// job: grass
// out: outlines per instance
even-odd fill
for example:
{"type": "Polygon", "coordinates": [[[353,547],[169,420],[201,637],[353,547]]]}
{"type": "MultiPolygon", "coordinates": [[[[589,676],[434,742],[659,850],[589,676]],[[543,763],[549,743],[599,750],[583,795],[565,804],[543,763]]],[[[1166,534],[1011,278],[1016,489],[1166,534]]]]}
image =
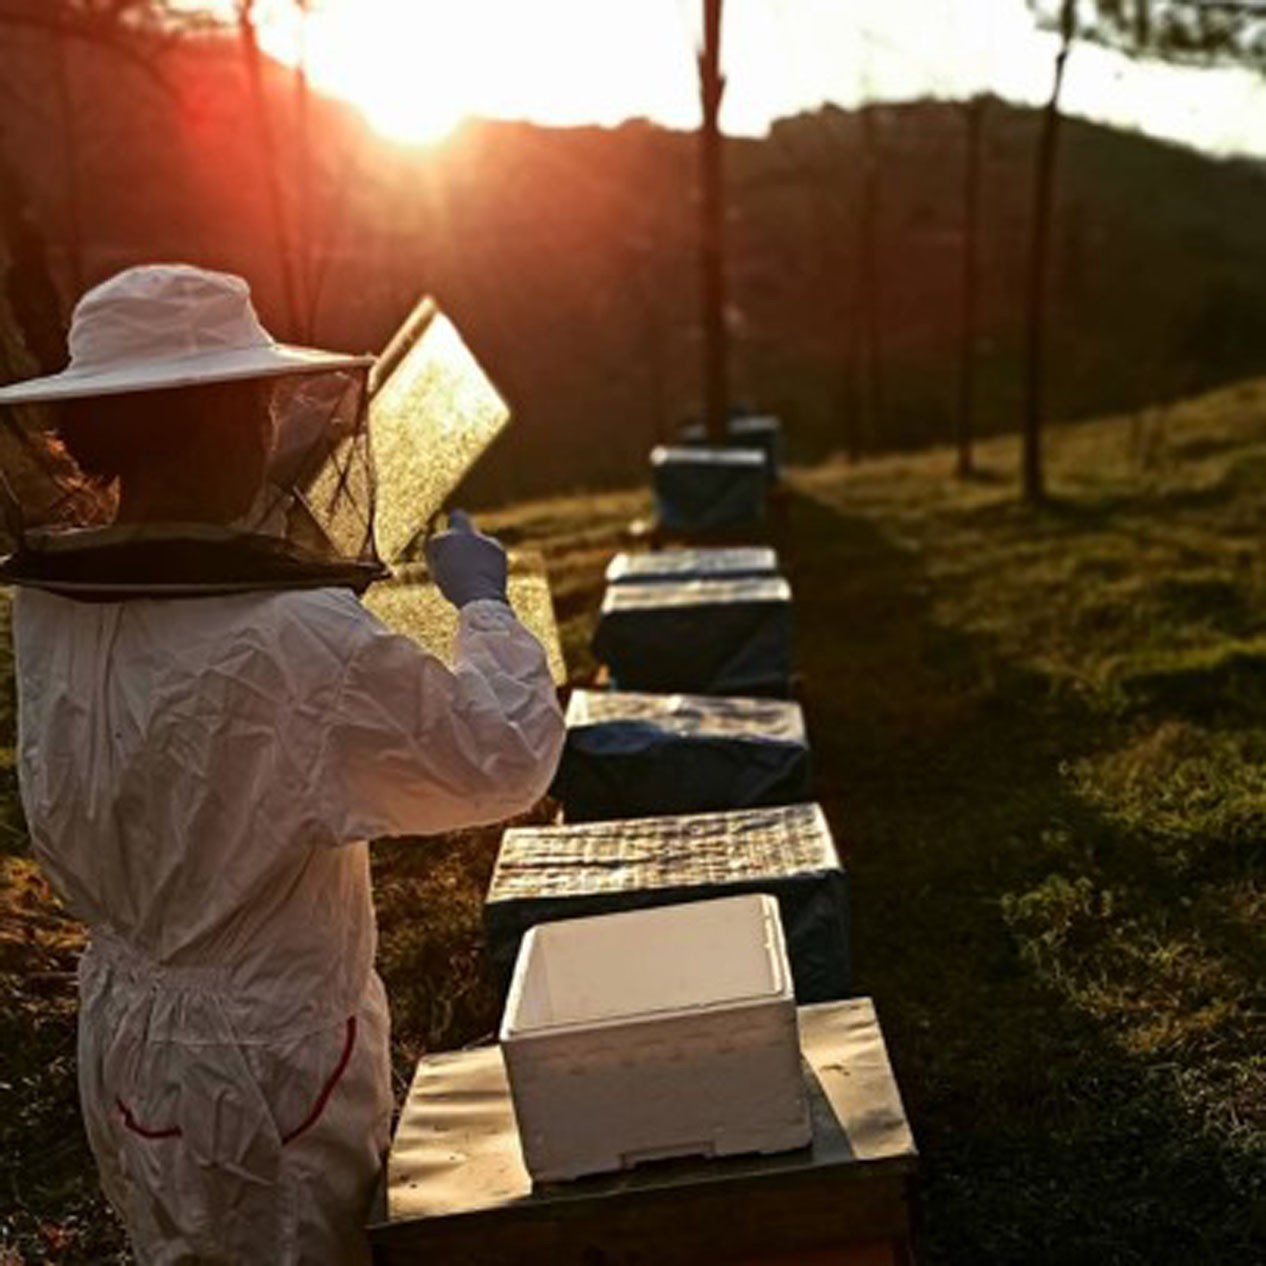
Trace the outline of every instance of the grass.
{"type": "Polygon", "coordinates": [[[1051,438],[1052,504],[1033,511],[1012,499],[1013,445],[983,446],[979,478],[962,485],[947,478],[949,458],[937,454],[869,469],[820,468],[800,479],[789,525],[805,685],[828,811],[851,845],[859,988],[876,996],[925,1157],[925,1250],[929,1262],[1224,1262],[1258,1260],[1266,1240],[1266,1065],[1262,1056],[1266,707],[1266,574],[1258,544],[1266,519],[1266,390],[1255,385],[1200,400],[1168,414],[1066,429],[1051,438]]]}
{"type": "MultiPolygon", "coordinates": [[[[797,472],[777,539],[796,592],[799,661],[822,798],[852,871],[857,987],[875,997],[923,1155],[922,1260],[931,1263],[1249,1263],[1266,1251],[1266,1069],[1263,1027],[1266,693],[1266,384],[1251,384],[1164,412],[1064,429],[1050,437],[1051,503],[1035,510],[1014,501],[1015,446],[1002,440],[980,446],[978,477],[955,482],[947,453],[797,472]]],[[[0,917],[3,976],[0,1249],[31,1261],[110,1260],[119,1236],[98,1206],[73,1104],[71,970],[77,938],[24,857],[10,804],[0,917]]],[[[400,1088],[420,1052],[483,1039],[496,1027],[496,999],[482,977],[478,911],[498,832],[381,845],[375,855],[384,972],[393,1001],[400,1088]]],[[[579,678],[594,670],[586,648],[607,559],[645,500],[634,495],[539,502],[489,517],[495,531],[546,550],[570,664],[579,678]]]]}

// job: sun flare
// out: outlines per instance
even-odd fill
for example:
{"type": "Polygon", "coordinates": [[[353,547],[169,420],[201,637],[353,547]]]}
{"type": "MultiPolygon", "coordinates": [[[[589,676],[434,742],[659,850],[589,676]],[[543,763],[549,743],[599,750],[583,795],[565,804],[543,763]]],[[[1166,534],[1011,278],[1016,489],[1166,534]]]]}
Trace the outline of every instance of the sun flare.
{"type": "Polygon", "coordinates": [[[309,27],[306,39],[308,64],[313,83],[356,104],[376,130],[394,140],[410,143],[435,143],[449,135],[470,112],[474,98],[474,71],[469,23],[462,18],[460,8],[433,0],[362,0],[357,5],[329,5],[309,27]]]}
{"type": "Polygon", "coordinates": [[[462,104],[461,83],[446,82],[443,77],[429,76],[426,83],[411,85],[404,91],[398,81],[384,77],[379,68],[369,67],[363,75],[355,64],[349,64],[340,77],[337,91],[358,107],[375,130],[388,139],[408,144],[435,144],[449,136],[467,116],[467,110],[462,104]]]}
{"type": "MultiPolygon", "coordinates": [[[[293,0],[257,0],[267,51],[293,65],[302,46],[314,87],[358,106],[377,131],[400,141],[435,144],[468,116],[525,119],[548,126],[611,125],[638,115],[678,129],[696,127],[699,119],[695,57],[701,0],[309,0],[301,38],[293,0]]],[[[1049,87],[1053,54],[1050,34],[1037,31],[1025,0],[798,0],[752,0],[727,6],[722,54],[728,82],[721,120],[726,131],[760,136],[774,119],[830,101],[849,106],[868,95],[880,99],[966,95],[986,89],[1018,102],[1039,102],[1049,87]]],[[[1205,72],[1130,61],[1119,54],[1085,45],[1071,61],[1066,99],[1070,111],[1218,150],[1266,154],[1260,125],[1266,85],[1250,70],[1205,72]]],[[[236,0],[171,0],[179,7],[215,7],[231,21],[236,0]]]]}
{"type": "Polygon", "coordinates": [[[635,4],[596,3],[588,0],[461,0],[325,0],[313,6],[301,36],[295,25],[294,9],[278,7],[269,50],[292,64],[302,54],[315,87],[357,105],[376,130],[396,140],[418,143],[439,142],[468,117],[530,118],[548,124],[613,123],[634,113],[691,121],[696,99],[691,34],[680,0],[640,0],[635,4]]]}

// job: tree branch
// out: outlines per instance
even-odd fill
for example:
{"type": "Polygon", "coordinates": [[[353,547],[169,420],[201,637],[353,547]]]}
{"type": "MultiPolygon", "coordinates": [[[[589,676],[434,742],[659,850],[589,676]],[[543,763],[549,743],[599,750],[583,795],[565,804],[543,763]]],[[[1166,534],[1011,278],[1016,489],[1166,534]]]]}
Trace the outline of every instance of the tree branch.
{"type": "Polygon", "coordinates": [[[134,0],[115,0],[112,9],[118,12],[118,16],[89,15],[81,20],[64,8],[60,11],[23,6],[0,6],[0,26],[34,31],[107,49],[144,73],[159,89],[172,98],[179,99],[178,87],[158,62],[158,57],[172,46],[172,40],[131,28],[122,19],[122,9],[134,7],[134,0]]]}

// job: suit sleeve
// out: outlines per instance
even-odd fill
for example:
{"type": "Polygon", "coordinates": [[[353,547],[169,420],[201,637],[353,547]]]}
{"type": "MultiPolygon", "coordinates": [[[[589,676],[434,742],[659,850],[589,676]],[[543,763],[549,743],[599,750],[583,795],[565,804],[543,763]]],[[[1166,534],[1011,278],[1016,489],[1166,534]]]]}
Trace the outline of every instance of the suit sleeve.
{"type": "Polygon", "coordinates": [[[452,669],[405,637],[393,634],[367,614],[344,677],[334,720],[326,741],[324,768],[338,794],[341,841],[388,835],[429,834],[503,820],[531,807],[545,793],[556,769],[565,729],[544,651],[509,608],[498,602],[481,601],[470,604],[460,612],[455,665],[452,669]]]}

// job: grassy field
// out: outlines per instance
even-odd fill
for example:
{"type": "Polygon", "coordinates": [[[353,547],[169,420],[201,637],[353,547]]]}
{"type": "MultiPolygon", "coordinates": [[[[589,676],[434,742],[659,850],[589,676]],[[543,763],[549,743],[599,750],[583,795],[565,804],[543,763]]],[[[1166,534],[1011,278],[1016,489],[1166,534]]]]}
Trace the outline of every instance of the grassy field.
{"type": "MultiPolygon", "coordinates": [[[[1266,1070],[1263,1059],[1266,795],[1266,384],[1252,384],[1166,412],[1066,429],[1050,441],[1053,502],[1039,511],[1016,505],[1012,443],[982,445],[978,479],[954,482],[948,454],[797,473],[776,535],[796,592],[799,664],[823,799],[852,871],[857,987],[876,998],[923,1155],[922,1260],[931,1263],[1249,1263],[1266,1253],[1266,1070]]],[[[3,802],[0,907],[0,1262],[115,1260],[119,1236],[97,1204],[73,1101],[71,973],[78,940],[27,861],[11,786],[3,802]]],[[[400,1081],[419,1052],[478,1041],[496,1026],[495,998],[482,978],[478,905],[496,848],[497,831],[380,846],[375,855],[385,972],[395,1007],[400,1081]]],[[[534,504],[489,517],[495,531],[546,550],[574,677],[593,672],[586,648],[606,560],[645,501],[632,495],[534,504]]]]}

